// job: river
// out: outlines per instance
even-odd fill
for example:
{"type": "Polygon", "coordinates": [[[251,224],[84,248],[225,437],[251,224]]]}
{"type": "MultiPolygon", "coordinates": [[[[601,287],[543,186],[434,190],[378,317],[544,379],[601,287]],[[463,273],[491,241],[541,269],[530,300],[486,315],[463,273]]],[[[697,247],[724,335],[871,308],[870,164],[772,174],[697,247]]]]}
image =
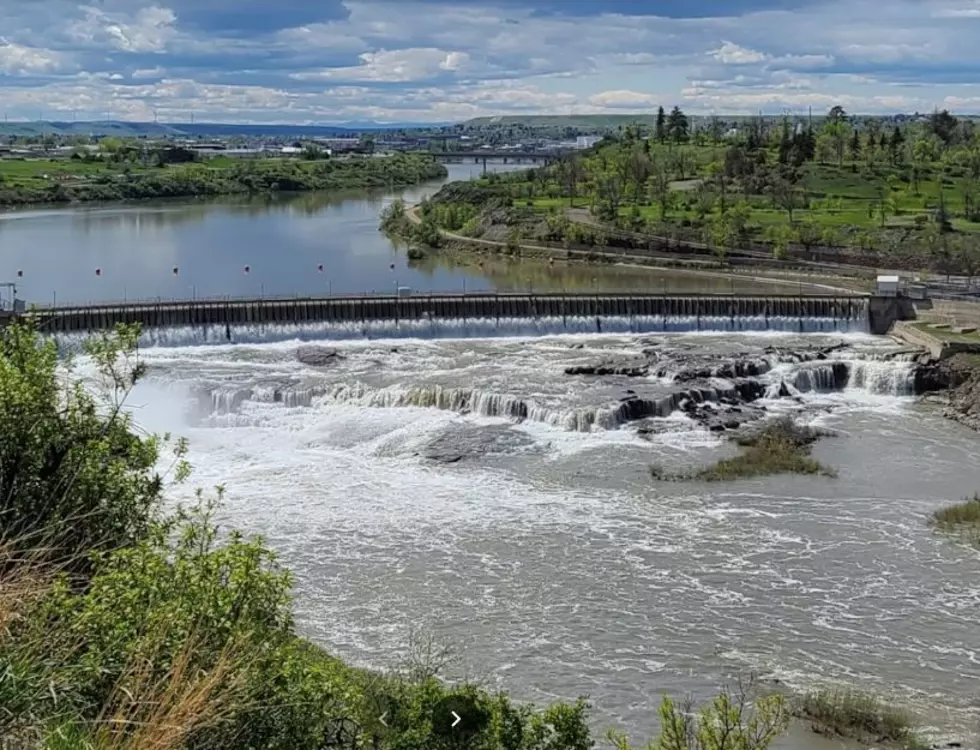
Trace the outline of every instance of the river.
{"type": "MultiPolygon", "coordinates": [[[[216,199],[153,201],[130,205],[101,205],[0,212],[0,282],[16,282],[20,298],[39,304],[229,296],[354,294],[366,292],[394,292],[398,285],[418,291],[549,290],[573,289],[707,291],[786,289],[786,285],[623,267],[549,266],[542,262],[466,259],[462,265],[437,257],[414,262],[377,230],[380,210],[396,196],[414,202],[437,190],[442,181],[393,192],[317,193],[257,198],[226,197],[216,199]]],[[[479,165],[448,165],[449,179],[466,179],[478,173],[479,165]]],[[[492,168],[509,171],[515,166],[498,164],[492,168]]]]}
{"type": "MultiPolygon", "coordinates": [[[[639,740],[653,733],[661,694],[709,696],[731,675],[751,670],[799,689],[841,685],[876,692],[917,712],[928,726],[965,733],[975,726],[980,667],[980,553],[935,534],[926,525],[931,510],[976,491],[980,438],[914,399],[909,367],[890,341],[851,330],[796,333],[695,332],[569,335],[557,329],[532,337],[367,339],[334,335],[335,357],[324,366],[300,362],[300,334],[280,329],[248,345],[201,345],[185,330],[142,351],[150,370],[131,401],[143,426],[189,437],[195,486],[227,486],[226,521],[264,535],[298,574],[297,615],[303,633],[357,664],[381,667],[398,662],[414,629],[461,646],[461,670],[537,702],[590,695],[596,727],[618,726],[639,740]],[[654,481],[649,468],[701,465],[734,451],[722,434],[708,431],[671,393],[693,386],[678,375],[694,365],[732,360],[766,362],[751,378],[764,393],[753,405],[832,429],[815,447],[815,457],[838,470],[838,478],[785,476],[717,484],[654,481]],[[569,376],[565,368],[617,358],[652,356],[665,370],[640,376],[569,376]],[[636,397],[656,406],[656,416],[624,418],[620,404],[636,397]],[[796,353],[844,343],[824,360],[804,361],[796,353]]],[[[24,269],[25,297],[100,298],[131,296],[175,296],[169,285],[195,284],[194,294],[279,293],[323,290],[316,262],[327,264],[334,291],[353,292],[398,283],[422,290],[518,286],[530,266],[514,264],[510,281],[448,267],[415,271],[375,229],[385,196],[335,198],[298,198],[263,206],[220,204],[84,209],[5,216],[0,227],[5,257],[24,269]]],[[[725,402],[729,381],[712,374],[695,380],[702,400],[725,402]]],[[[652,283],[633,269],[606,270],[602,284],[652,283]]],[[[676,275],[670,285],[719,283],[676,275]]],[[[432,187],[404,191],[410,199],[432,187]]],[[[820,747],[811,737],[796,746],[820,747]]]]}

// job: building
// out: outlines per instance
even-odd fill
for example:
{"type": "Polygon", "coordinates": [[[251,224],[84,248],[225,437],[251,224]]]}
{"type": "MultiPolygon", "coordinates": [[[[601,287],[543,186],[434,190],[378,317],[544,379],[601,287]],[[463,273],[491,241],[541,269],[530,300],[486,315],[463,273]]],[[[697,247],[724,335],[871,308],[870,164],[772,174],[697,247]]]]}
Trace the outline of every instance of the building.
{"type": "Polygon", "coordinates": [[[884,297],[894,297],[899,295],[900,291],[900,278],[896,275],[878,275],[876,285],[876,295],[884,297]]]}
{"type": "Polygon", "coordinates": [[[591,148],[601,141],[603,137],[597,136],[577,136],[575,144],[575,148],[580,149],[586,149],[591,148]]]}

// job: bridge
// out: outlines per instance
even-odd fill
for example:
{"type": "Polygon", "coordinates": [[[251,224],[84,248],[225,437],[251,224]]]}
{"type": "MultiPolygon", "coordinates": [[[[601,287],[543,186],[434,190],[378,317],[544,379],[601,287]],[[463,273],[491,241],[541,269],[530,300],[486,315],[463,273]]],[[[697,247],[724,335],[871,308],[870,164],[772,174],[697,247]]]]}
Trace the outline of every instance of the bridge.
{"type": "Polygon", "coordinates": [[[567,150],[559,150],[546,152],[484,149],[486,150],[434,152],[430,153],[436,160],[444,162],[462,162],[470,159],[475,163],[485,164],[491,160],[503,161],[503,163],[549,163],[561,157],[567,150]]]}
{"type": "Polygon", "coordinates": [[[109,329],[118,324],[140,324],[143,328],[222,327],[229,331],[238,326],[329,324],[356,326],[385,320],[397,325],[429,321],[482,321],[499,324],[501,320],[530,319],[567,322],[571,318],[594,320],[593,330],[603,330],[603,319],[662,321],[679,320],[695,329],[716,330],[719,323],[730,319],[734,331],[736,319],[750,319],[763,329],[769,328],[771,320],[791,329],[810,330],[803,322],[808,319],[839,322],[877,334],[885,334],[894,321],[914,318],[911,301],[900,297],[872,297],[865,295],[830,294],[749,296],[725,294],[680,295],[611,293],[471,293],[463,294],[437,294],[271,298],[208,299],[189,301],[154,301],[33,308],[24,313],[0,312],[0,323],[24,315],[33,315],[42,331],[49,333],[88,332],[109,329]]]}

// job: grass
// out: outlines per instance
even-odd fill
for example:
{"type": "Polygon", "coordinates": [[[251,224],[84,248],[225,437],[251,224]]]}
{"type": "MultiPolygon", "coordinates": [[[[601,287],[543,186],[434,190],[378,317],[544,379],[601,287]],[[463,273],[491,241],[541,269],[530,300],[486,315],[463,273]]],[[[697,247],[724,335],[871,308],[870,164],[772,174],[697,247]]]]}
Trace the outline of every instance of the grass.
{"type": "Polygon", "coordinates": [[[836,471],[821,464],[810,456],[811,445],[831,433],[796,424],[789,418],[782,418],[766,424],[752,432],[736,436],[732,439],[742,448],[740,454],[732,458],[723,459],[711,466],[678,476],[667,473],[660,467],[650,467],[651,474],[655,479],[676,480],[680,479],[712,482],[725,481],[783,474],[821,475],[831,477],[836,476],[836,471]]]}
{"type": "Polygon", "coordinates": [[[797,717],[810,721],[814,730],[823,734],[831,734],[864,742],[886,743],[914,750],[929,747],[928,743],[918,735],[914,720],[908,712],[885,703],[873,696],[849,690],[825,690],[800,696],[794,703],[793,712],[797,717]]]}
{"type": "Polygon", "coordinates": [[[980,545],[980,494],[976,494],[973,498],[939,509],[932,514],[930,521],[935,528],[941,531],[958,535],[963,537],[975,544],[980,545]]]}
{"type": "MultiPolygon", "coordinates": [[[[912,180],[910,167],[896,167],[879,160],[871,169],[863,160],[853,164],[848,158],[843,164],[812,162],[805,165],[798,188],[801,205],[804,195],[810,199],[810,208],[799,207],[793,213],[793,224],[808,223],[822,230],[836,230],[842,243],[851,244],[857,240],[852,235],[859,231],[875,236],[905,229],[917,231],[916,220],[928,220],[942,199],[945,203],[951,224],[957,232],[970,233],[980,232],[980,223],[965,220],[964,192],[969,180],[962,176],[953,176],[934,162],[924,171],[917,187],[912,180]],[[895,189],[886,190],[897,212],[889,211],[883,225],[876,209],[880,201],[880,192],[891,179],[895,189]]],[[[748,222],[749,232],[756,239],[764,239],[763,232],[770,227],[791,225],[788,212],[774,206],[770,197],[764,194],[744,195],[737,185],[730,188],[729,205],[745,199],[749,206],[748,222]]],[[[676,173],[670,183],[687,185],[705,176],[707,165],[724,157],[724,147],[688,145],[680,148],[688,155],[689,162],[682,181],[676,173]]],[[[514,198],[519,205],[531,205],[543,211],[568,207],[568,197],[559,197],[564,188],[556,180],[543,187],[540,182],[530,198],[514,198]]],[[[668,213],[668,224],[698,223],[694,191],[671,188],[677,203],[668,213]]],[[[644,221],[659,221],[660,208],[649,194],[641,198],[642,204],[634,208],[631,204],[632,194],[626,190],[618,212],[624,220],[636,211],[644,221]]],[[[579,184],[577,206],[587,206],[592,202],[590,183],[586,180],[579,184]]],[[[650,152],[655,158],[665,156],[670,148],[654,145],[650,152]]],[[[717,204],[708,217],[718,214],[717,204]]],[[[609,147],[608,153],[615,153],[615,147],[609,147]]]]}
{"type": "Polygon", "coordinates": [[[950,329],[937,328],[933,328],[927,323],[913,323],[912,326],[923,333],[934,338],[945,342],[956,343],[964,343],[980,345],[980,329],[976,332],[967,334],[961,333],[957,333],[950,329]]]}

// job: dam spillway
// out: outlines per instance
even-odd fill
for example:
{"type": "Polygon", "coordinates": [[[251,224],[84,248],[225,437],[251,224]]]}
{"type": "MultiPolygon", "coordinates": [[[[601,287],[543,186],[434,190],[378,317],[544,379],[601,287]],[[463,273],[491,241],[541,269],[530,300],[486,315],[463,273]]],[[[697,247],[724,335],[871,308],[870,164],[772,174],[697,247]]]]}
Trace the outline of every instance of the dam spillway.
{"type": "Polygon", "coordinates": [[[633,320],[690,321],[692,330],[718,330],[719,321],[732,321],[721,329],[738,329],[737,320],[758,320],[764,329],[778,319],[782,329],[795,320],[800,322],[797,330],[805,331],[807,318],[838,321],[852,329],[868,322],[869,304],[867,296],[809,295],[779,296],[588,294],[476,294],[458,295],[378,296],[141,302],[44,308],[31,310],[43,332],[55,334],[88,332],[109,329],[120,323],[140,325],[144,328],[229,327],[273,325],[335,324],[353,327],[384,322],[396,325],[431,322],[502,321],[551,319],[555,320],[584,319],[594,321],[593,330],[602,328],[603,319],[633,320]]]}

